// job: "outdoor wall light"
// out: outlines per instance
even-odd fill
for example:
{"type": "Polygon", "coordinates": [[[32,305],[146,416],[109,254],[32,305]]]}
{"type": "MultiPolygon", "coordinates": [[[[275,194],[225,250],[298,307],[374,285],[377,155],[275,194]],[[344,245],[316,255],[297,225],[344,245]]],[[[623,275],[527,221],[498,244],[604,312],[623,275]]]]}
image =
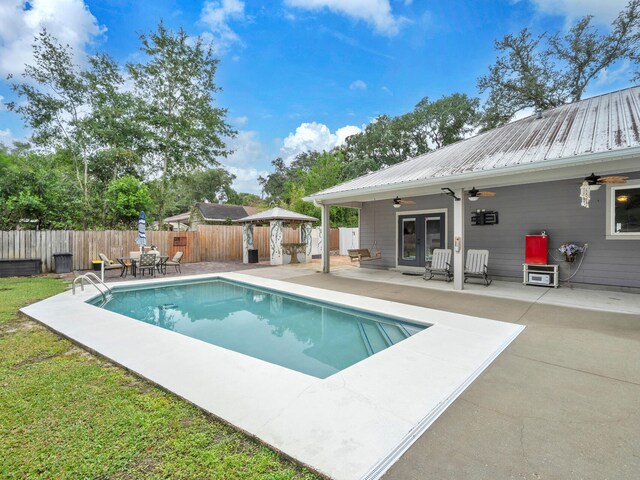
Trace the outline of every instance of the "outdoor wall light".
{"type": "Polygon", "coordinates": [[[456,196],[454,191],[448,187],[444,187],[440,189],[447,195],[453,197],[455,201],[459,201],[460,199],[460,198],[456,196]]]}

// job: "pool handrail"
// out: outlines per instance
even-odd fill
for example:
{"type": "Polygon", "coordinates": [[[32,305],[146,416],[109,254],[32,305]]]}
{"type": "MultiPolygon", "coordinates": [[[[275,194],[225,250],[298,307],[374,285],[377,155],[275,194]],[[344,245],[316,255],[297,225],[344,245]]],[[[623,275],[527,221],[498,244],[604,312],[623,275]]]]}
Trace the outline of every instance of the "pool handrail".
{"type": "Polygon", "coordinates": [[[88,273],[78,276],[73,280],[72,285],[72,292],[74,296],[76,293],[76,281],[80,280],[81,291],[84,291],[84,285],[83,281],[85,280],[96,288],[101,294],[104,300],[107,300],[106,293],[99,286],[103,286],[107,291],[110,295],[112,293],[111,288],[106,285],[99,277],[92,272],[88,272],[88,273]]]}

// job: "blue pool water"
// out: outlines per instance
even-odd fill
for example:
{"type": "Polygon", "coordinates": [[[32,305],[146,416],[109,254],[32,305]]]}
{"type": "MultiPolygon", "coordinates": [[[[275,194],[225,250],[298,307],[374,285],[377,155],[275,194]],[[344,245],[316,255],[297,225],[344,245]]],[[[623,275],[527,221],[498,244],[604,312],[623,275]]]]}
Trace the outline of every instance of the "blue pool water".
{"type": "MultiPolygon", "coordinates": [[[[234,351],[320,378],[325,378],[405,339],[427,327],[372,314],[344,308],[295,296],[220,279],[206,281],[174,283],[166,286],[115,290],[107,303],[102,308],[234,351]]],[[[96,298],[90,303],[100,306],[102,298],[96,298]]]]}

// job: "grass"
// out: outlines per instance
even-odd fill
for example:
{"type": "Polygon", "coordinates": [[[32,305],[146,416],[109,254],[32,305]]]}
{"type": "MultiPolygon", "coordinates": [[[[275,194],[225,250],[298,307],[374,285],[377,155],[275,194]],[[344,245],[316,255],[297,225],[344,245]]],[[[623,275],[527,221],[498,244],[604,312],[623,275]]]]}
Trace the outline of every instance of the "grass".
{"type": "Polygon", "coordinates": [[[52,277],[0,279],[0,453],[0,478],[137,479],[283,479],[309,480],[319,478],[312,473],[286,460],[273,451],[205,414],[199,409],[110,363],[83,350],[18,313],[20,307],[64,290],[66,284],[52,277]]]}

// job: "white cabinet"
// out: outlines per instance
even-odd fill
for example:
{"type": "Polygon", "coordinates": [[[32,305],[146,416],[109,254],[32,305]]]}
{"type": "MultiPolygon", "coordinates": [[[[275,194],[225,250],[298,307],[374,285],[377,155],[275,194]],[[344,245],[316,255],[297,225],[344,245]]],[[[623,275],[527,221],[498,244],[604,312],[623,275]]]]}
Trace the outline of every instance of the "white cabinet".
{"type": "Polygon", "coordinates": [[[558,274],[558,265],[523,264],[523,283],[526,285],[532,285],[552,287],[557,288],[559,283],[558,274]]]}

